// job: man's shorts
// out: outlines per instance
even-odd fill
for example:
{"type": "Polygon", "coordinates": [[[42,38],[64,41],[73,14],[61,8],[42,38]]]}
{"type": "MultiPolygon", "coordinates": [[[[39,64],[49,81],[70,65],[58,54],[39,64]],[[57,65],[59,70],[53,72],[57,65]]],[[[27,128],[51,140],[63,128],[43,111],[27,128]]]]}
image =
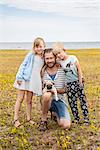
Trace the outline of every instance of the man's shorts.
{"type": "Polygon", "coordinates": [[[56,113],[58,118],[61,119],[65,119],[69,121],[71,120],[69,112],[66,104],[61,100],[59,99],[57,102],[54,98],[51,103],[50,111],[52,111],[56,113]]]}

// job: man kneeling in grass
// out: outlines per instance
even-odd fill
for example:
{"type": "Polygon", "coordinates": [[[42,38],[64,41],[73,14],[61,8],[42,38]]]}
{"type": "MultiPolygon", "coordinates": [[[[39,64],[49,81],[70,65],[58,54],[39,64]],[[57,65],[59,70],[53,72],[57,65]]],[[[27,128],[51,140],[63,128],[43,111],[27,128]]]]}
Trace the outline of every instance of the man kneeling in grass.
{"type": "Polygon", "coordinates": [[[54,83],[55,88],[56,86],[58,99],[57,101],[54,96],[54,92],[52,91],[48,91],[43,93],[42,98],[42,115],[41,119],[40,128],[41,131],[45,131],[47,128],[47,118],[48,112],[49,110],[55,113],[57,118],[58,125],[65,129],[68,128],[70,128],[71,122],[70,115],[68,111],[67,105],[66,105],[64,96],[65,90],[65,74],[62,68],[58,66],[56,62],[56,58],[54,54],[53,53],[52,49],[45,49],[44,54],[45,68],[45,70],[43,72],[43,82],[44,82],[48,80],[55,82],[54,83]]]}

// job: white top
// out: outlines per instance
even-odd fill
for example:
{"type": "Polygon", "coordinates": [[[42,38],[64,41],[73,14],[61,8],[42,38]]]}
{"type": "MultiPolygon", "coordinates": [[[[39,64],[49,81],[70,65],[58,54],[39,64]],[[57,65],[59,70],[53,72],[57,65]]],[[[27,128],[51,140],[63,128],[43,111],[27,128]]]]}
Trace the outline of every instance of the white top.
{"type": "Polygon", "coordinates": [[[73,55],[69,55],[69,57],[65,60],[63,60],[59,61],[59,62],[64,70],[66,74],[67,83],[71,82],[79,80],[78,79],[78,72],[76,64],[77,61],[78,63],[78,61],[77,57],[73,55]]]}
{"type": "Polygon", "coordinates": [[[42,58],[40,56],[36,55],[34,57],[34,62],[33,66],[32,73],[30,80],[31,81],[28,81],[22,80],[22,84],[20,85],[18,85],[15,79],[14,87],[21,90],[27,90],[32,92],[36,94],[37,95],[42,95],[42,83],[41,79],[40,72],[43,66],[44,62],[42,58]]]}

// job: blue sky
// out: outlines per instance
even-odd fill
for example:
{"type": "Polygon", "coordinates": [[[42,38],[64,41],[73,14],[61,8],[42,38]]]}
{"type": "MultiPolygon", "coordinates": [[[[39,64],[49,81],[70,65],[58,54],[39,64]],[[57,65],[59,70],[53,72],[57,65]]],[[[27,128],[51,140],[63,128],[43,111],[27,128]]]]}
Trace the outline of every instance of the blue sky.
{"type": "Polygon", "coordinates": [[[0,0],[0,42],[32,42],[37,36],[42,37],[47,41],[63,41],[67,42],[78,41],[100,41],[100,4],[99,0],[86,0],[88,1],[80,0],[27,0],[16,0],[18,1],[10,0],[0,0]]]}

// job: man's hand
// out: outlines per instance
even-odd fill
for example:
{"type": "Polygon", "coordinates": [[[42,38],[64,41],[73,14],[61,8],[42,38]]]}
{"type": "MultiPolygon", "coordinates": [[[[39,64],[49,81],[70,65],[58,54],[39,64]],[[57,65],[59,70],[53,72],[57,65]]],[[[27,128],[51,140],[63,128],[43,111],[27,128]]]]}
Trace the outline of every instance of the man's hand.
{"type": "Polygon", "coordinates": [[[17,80],[17,84],[20,85],[21,85],[22,81],[21,80],[17,80]]]}
{"type": "Polygon", "coordinates": [[[57,89],[57,93],[60,94],[64,94],[66,92],[65,88],[61,88],[63,89],[57,89]]]}

